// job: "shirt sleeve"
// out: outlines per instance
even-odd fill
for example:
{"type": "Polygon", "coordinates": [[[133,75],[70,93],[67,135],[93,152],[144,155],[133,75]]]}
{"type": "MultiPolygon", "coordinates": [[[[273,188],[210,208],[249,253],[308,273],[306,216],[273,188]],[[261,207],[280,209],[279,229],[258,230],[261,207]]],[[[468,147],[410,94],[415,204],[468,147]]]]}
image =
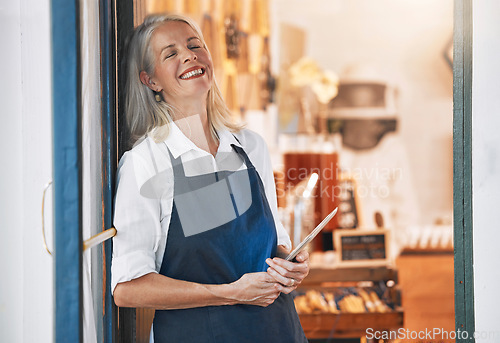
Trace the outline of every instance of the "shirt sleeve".
{"type": "Polygon", "coordinates": [[[142,180],[147,179],[146,164],[137,153],[126,152],[120,162],[117,177],[117,187],[115,201],[114,223],[117,233],[113,240],[113,249],[111,271],[112,276],[111,285],[113,292],[117,284],[134,279],[152,272],[157,272],[155,262],[155,251],[158,246],[158,240],[161,235],[160,211],[160,199],[142,195],[140,191],[142,180]]]}
{"type": "Polygon", "coordinates": [[[266,196],[274,219],[277,235],[278,245],[282,245],[291,250],[291,241],[288,233],[281,222],[278,214],[276,189],[271,159],[267,145],[262,137],[256,133],[246,130],[245,131],[252,133],[252,137],[247,138],[248,143],[255,139],[255,147],[253,156],[256,156],[252,160],[260,175],[264,186],[266,196]]]}

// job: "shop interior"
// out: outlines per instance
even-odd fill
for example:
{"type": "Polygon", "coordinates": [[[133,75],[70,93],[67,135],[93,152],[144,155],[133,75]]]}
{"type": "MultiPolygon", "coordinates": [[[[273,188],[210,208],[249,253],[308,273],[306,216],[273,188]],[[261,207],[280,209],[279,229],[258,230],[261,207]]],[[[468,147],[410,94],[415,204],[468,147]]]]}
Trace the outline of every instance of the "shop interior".
{"type": "MultiPolygon", "coordinates": [[[[199,24],[212,55],[218,83],[235,118],[264,137],[271,153],[281,219],[296,246],[329,213],[338,206],[339,212],[308,247],[311,255],[311,273],[296,292],[295,304],[308,339],[312,342],[377,341],[370,333],[395,331],[400,329],[416,331],[436,327],[454,331],[452,200],[452,57],[453,1],[339,0],[149,0],[138,5],[134,20],[137,26],[146,14],[164,12],[182,13],[191,17],[199,24]]],[[[151,311],[139,310],[137,314],[137,340],[147,341],[151,311]]]]}

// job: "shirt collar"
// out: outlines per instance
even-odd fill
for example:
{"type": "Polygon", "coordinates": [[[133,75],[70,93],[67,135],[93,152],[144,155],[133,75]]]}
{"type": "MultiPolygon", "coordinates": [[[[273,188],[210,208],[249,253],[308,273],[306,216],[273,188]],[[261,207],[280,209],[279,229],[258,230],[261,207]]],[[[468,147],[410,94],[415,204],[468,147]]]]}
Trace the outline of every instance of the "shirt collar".
{"type": "Polygon", "coordinates": [[[217,130],[217,133],[219,137],[219,145],[218,152],[228,152],[232,151],[232,149],[231,145],[235,145],[241,148],[243,148],[242,147],[241,143],[237,140],[233,134],[226,129],[221,129],[223,130],[217,130]]]}
{"type": "MultiPolygon", "coordinates": [[[[164,141],[174,158],[177,158],[181,155],[191,150],[203,151],[190,140],[184,134],[174,122],[169,122],[170,127],[169,133],[167,137],[164,141]]],[[[218,152],[228,152],[232,151],[231,145],[233,144],[241,148],[242,148],[241,144],[236,139],[234,135],[226,129],[216,130],[219,137],[219,145],[218,152]]]]}

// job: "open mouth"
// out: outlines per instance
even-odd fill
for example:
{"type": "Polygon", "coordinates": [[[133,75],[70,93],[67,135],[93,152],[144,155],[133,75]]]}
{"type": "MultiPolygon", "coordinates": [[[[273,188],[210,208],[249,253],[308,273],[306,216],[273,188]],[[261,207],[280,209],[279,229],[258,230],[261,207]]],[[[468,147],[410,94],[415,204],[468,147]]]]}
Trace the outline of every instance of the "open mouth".
{"type": "Polygon", "coordinates": [[[197,68],[184,73],[181,75],[179,77],[184,80],[190,79],[202,76],[204,75],[205,71],[203,68],[197,68]]]}

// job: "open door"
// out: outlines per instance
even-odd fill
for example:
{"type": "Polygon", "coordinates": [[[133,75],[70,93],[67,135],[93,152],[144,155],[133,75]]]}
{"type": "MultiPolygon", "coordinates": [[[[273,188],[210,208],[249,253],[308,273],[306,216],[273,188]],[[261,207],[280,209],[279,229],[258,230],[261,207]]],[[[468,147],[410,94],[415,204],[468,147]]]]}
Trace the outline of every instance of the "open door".
{"type": "MultiPolygon", "coordinates": [[[[110,285],[111,239],[95,246],[96,235],[112,227],[114,179],[117,164],[116,91],[116,69],[115,10],[113,1],[93,2],[68,1],[53,0],[51,4],[52,36],[54,190],[55,270],[55,340],[63,342],[117,342],[117,309],[112,303],[110,285]]],[[[104,240],[98,236],[97,242],[104,240]]]]}

